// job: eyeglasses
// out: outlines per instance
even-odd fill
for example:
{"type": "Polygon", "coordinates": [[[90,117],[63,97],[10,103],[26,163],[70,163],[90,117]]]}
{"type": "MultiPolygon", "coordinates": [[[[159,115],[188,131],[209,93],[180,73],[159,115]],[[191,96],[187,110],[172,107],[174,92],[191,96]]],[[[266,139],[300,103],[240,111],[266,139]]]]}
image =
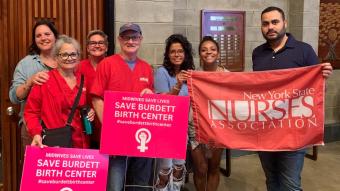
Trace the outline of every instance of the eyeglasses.
{"type": "Polygon", "coordinates": [[[177,55],[175,54],[182,55],[184,54],[184,50],[183,49],[180,49],[176,50],[170,50],[170,53],[168,53],[172,56],[173,56],[177,55]]]}
{"type": "Polygon", "coordinates": [[[137,41],[142,37],[138,35],[136,36],[119,36],[125,41],[129,41],[131,39],[133,41],[137,41]]]}
{"type": "Polygon", "coordinates": [[[63,60],[67,60],[69,57],[73,60],[78,58],[79,54],[80,53],[74,52],[70,53],[71,54],[67,53],[59,53],[58,56],[63,60]]]}
{"type": "Polygon", "coordinates": [[[106,45],[105,41],[89,41],[88,44],[90,46],[102,46],[106,45]]]}

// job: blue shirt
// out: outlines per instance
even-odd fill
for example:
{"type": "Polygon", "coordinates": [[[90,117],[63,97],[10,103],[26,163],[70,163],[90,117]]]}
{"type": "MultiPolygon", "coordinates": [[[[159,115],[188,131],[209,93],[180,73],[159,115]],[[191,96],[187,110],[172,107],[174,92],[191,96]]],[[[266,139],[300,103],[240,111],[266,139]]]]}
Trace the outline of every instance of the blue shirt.
{"type": "Polygon", "coordinates": [[[295,40],[295,39],[291,34],[287,33],[288,39],[284,47],[276,52],[270,47],[269,43],[265,43],[261,45],[254,49],[252,56],[253,66],[253,70],[256,71],[272,70],[279,69],[283,69],[300,67],[314,65],[319,63],[318,58],[312,47],[308,44],[300,41],[295,40]]]}
{"type": "Polygon", "coordinates": [[[136,60],[131,61],[127,61],[126,59],[126,62],[131,70],[133,71],[136,64],[136,60]]]}
{"type": "MultiPolygon", "coordinates": [[[[155,92],[158,93],[166,93],[171,91],[172,87],[176,85],[177,81],[175,76],[170,76],[167,70],[162,66],[156,70],[154,78],[154,84],[155,92]]],[[[183,96],[188,96],[188,91],[187,84],[183,84],[180,91],[178,95],[183,96]]]]}
{"type": "Polygon", "coordinates": [[[21,104],[20,112],[19,115],[21,118],[19,122],[19,125],[22,121],[22,116],[25,104],[26,104],[26,99],[22,100],[19,100],[16,95],[16,90],[18,86],[24,84],[26,80],[36,73],[40,71],[47,70],[51,69],[49,68],[41,62],[39,55],[28,55],[21,60],[20,60],[15,69],[13,76],[12,84],[9,91],[9,95],[10,101],[14,104],[21,104]]]}

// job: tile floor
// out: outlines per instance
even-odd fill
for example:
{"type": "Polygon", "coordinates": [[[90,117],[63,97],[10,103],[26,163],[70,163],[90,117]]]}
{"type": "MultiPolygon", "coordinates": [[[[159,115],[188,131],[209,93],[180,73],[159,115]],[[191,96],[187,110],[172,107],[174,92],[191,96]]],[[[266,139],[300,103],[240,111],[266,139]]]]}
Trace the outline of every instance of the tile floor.
{"type": "MultiPolygon", "coordinates": [[[[318,157],[317,161],[315,161],[305,158],[305,163],[302,175],[302,179],[303,189],[306,191],[340,191],[340,141],[337,142],[327,143],[325,144],[327,145],[319,147],[318,157]]],[[[231,165],[231,177],[224,177],[221,173],[221,177],[218,191],[265,191],[265,178],[257,155],[253,154],[254,155],[248,155],[235,158],[232,158],[231,165]]],[[[195,190],[193,183],[192,174],[188,182],[185,186],[185,190],[191,191],[195,190]]],[[[221,166],[223,167],[226,161],[222,161],[221,166]]]]}

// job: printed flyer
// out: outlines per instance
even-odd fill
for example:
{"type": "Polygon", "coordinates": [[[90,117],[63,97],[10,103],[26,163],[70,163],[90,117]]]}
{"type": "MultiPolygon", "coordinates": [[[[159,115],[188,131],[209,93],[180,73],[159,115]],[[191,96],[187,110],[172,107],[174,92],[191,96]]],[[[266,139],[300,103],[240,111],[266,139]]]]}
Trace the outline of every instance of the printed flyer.
{"type": "Polygon", "coordinates": [[[99,154],[99,150],[65,148],[49,147],[42,148],[30,146],[27,146],[26,148],[23,172],[22,177],[20,191],[83,191],[106,190],[107,175],[108,167],[108,155],[99,154]]]}
{"type": "Polygon", "coordinates": [[[175,96],[155,94],[146,94],[141,97],[139,93],[118,92],[106,91],[104,97],[104,110],[100,152],[105,154],[127,156],[161,158],[170,158],[185,159],[186,155],[189,106],[189,96],[175,96]]]}

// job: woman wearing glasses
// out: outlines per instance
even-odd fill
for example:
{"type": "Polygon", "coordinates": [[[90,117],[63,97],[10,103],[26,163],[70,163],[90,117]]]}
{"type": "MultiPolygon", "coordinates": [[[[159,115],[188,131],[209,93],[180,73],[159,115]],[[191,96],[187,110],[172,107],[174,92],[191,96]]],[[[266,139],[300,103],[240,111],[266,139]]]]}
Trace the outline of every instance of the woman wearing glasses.
{"type": "MultiPolygon", "coordinates": [[[[108,38],[106,34],[102,31],[100,30],[93,30],[88,33],[87,38],[87,47],[88,59],[83,59],[85,60],[80,61],[79,68],[79,72],[84,75],[86,80],[87,80],[86,87],[89,93],[96,76],[96,69],[98,64],[101,60],[105,58],[107,50],[108,50],[108,38]]],[[[91,148],[97,149],[99,148],[100,140],[100,134],[101,124],[97,117],[96,116],[93,124],[94,124],[93,134],[91,136],[91,148]]],[[[91,94],[87,93],[87,98],[89,102],[91,107],[92,107],[92,99],[91,94]]]]}
{"type": "MultiPolygon", "coordinates": [[[[154,80],[155,91],[158,93],[162,93],[174,95],[184,96],[188,96],[188,91],[187,87],[186,82],[188,75],[188,70],[192,70],[195,68],[194,65],[192,53],[192,46],[190,42],[182,35],[178,34],[174,34],[169,37],[166,41],[166,46],[164,55],[163,66],[157,69],[154,80]]],[[[179,191],[184,182],[185,171],[185,160],[169,159],[159,159],[159,172],[158,179],[156,185],[156,190],[163,191],[170,190],[175,191],[179,191]]]]}
{"type": "MultiPolygon", "coordinates": [[[[32,145],[41,147],[44,146],[42,142],[42,128],[41,121],[43,121],[47,129],[51,129],[65,126],[80,85],[81,77],[80,73],[75,70],[79,62],[80,45],[75,39],[63,35],[57,40],[55,45],[52,50],[52,54],[57,62],[57,67],[49,72],[48,71],[49,78],[44,84],[32,86],[31,92],[28,98],[24,113],[24,118],[27,124],[28,130],[33,138],[32,145]]],[[[86,88],[82,88],[81,92],[82,92],[71,124],[72,128],[72,147],[79,148],[89,148],[89,137],[84,134],[82,123],[80,117],[79,108],[87,104],[86,95],[86,88]]],[[[93,121],[94,117],[94,112],[91,108],[87,116],[90,121],[93,121]]]]}

